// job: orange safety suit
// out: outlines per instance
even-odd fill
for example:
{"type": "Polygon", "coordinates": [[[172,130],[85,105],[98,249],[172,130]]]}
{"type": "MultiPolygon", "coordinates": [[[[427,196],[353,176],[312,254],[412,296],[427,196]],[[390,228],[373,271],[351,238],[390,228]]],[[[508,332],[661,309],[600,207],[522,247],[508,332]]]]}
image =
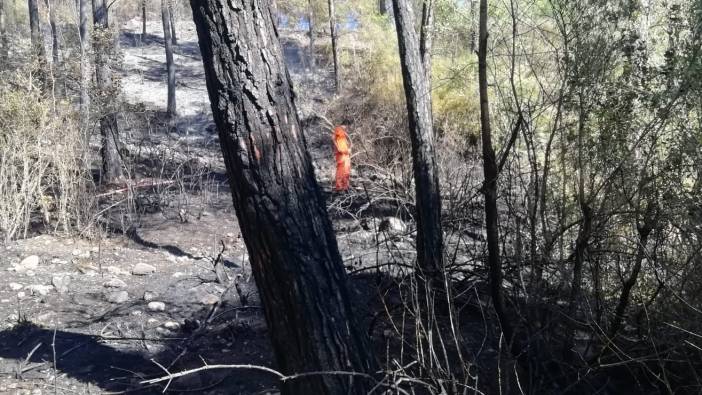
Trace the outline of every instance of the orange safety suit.
{"type": "Polygon", "coordinates": [[[351,170],[350,153],[351,155],[351,147],[347,131],[345,126],[337,126],[334,130],[333,140],[334,144],[336,164],[335,191],[345,191],[349,189],[349,182],[351,170]]]}

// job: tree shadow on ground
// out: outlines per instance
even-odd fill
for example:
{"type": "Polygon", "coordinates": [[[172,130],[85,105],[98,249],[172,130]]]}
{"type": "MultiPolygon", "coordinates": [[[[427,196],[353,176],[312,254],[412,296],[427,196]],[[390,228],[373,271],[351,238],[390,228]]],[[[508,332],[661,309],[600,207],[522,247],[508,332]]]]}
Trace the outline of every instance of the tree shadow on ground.
{"type": "MultiPolygon", "coordinates": [[[[76,330],[44,328],[26,321],[19,323],[10,329],[0,332],[0,356],[5,362],[0,364],[6,374],[12,374],[21,379],[44,379],[56,366],[57,374],[64,374],[83,383],[89,383],[107,391],[125,391],[136,394],[162,393],[167,381],[156,384],[141,384],[145,380],[161,377],[166,373],[155,363],[167,366],[172,373],[200,367],[206,364],[256,364],[269,367],[272,362],[264,328],[253,327],[229,314],[230,322],[214,323],[201,332],[197,327],[200,321],[193,319],[190,327],[184,325],[182,330],[168,336],[141,336],[133,337],[123,336],[119,333],[101,336],[82,332],[83,327],[76,330]],[[221,345],[219,339],[227,339],[231,345],[221,345]]],[[[254,393],[277,386],[275,377],[262,371],[226,369],[205,371],[175,379],[168,387],[169,392],[205,393],[209,389],[216,389],[220,393],[254,393]]],[[[191,316],[204,321],[208,313],[208,308],[191,316]]],[[[218,312],[223,315],[233,308],[223,304],[218,312]]]]}
{"type": "Polygon", "coordinates": [[[178,257],[186,257],[195,260],[203,258],[204,257],[197,257],[191,254],[184,251],[180,248],[176,246],[172,245],[161,244],[149,241],[142,238],[139,234],[137,228],[131,228],[126,232],[126,236],[137,244],[143,247],[160,250],[166,251],[169,253],[178,257]]]}
{"type": "MultiPolygon", "coordinates": [[[[120,45],[123,47],[139,48],[145,46],[164,46],[164,39],[162,35],[159,35],[148,33],[143,37],[141,33],[129,32],[121,32],[120,37],[120,45]]],[[[179,55],[200,59],[200,49],[197,41],[179,41],[174,47],[174,52],[179,55]]]]}
{"type": "MultiPolygon", "coordinates": [[[[28,380],[44,380],[56,371],[83,383],[89,383],[105,391],[122,391],[137,394],[150,394],[163,392],[167,381],[152,385],[142,384],[143,381],[164,376],[164,371],[157,363],[168,368],[173,373],[215,364],[246,364],[273,367],[273,360],[260,307],[255,305],[244,306],[226,301],[216,308],[200,306],[184,300],[170,304],[169,315],[178,322],[184,322],[178,331],[166,334],[143,328],[139,331],[131,330],[134,309],[143,309],[146,302],[137,301],[97,312],[77,303],[65,306],[66,312],[81,318],[67,322],[59,329],[39,326],[28,321],[22,321],[11,328],[0,332],[0,371],[28,380]]],[[[206,393],[210,390],[220,393],[252,394],[277,387],[277,379],[273,375],[255,370],[224,369],[204,371],[175,379],[168,385],[168,392],[206,393]]],[[[386,274],[358,275],[352,283],[352,293],[361,321],[367,323],[376,317],[365,302],[379,294],[368,290],[386,274]]],[[[382,336],[372,333],[378,350],[384,350],[382,336]]],[[[377,328],[373,332],[383,331],[377,328]]]]}

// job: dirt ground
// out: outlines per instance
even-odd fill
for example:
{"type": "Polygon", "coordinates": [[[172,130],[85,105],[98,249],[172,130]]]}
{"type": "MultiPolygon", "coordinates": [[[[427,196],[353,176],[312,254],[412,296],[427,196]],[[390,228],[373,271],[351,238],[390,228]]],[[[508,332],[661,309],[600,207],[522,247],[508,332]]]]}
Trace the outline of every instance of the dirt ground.
{"type": "MultiPolygon", "coordinates": [[[[178,123],[169,130],[158,117],[164,108],[166,94],[164,54],[160,23],[149,23],[149,35],[141,40],[139,19],[124,24],[120,41],[124,55],[121,86],[128,110],[122,117],[126,149],[134,162],[133,177],[158,180],[160,186],[130,194],[101,192],[100,208],[104,218],[104,230],[91,238],[68,238],[40,235],[0,246],[0,394],[40,394],[161,393],[165,383],[149,386],[139,382],[163,375],[163,368],[175,371],[211,364],[250,364],[274,367],[264,321],[240,232],[234,215],[218,143],[212,122],[194,27],[191,22],[178,22],[179,43],[176,47],[178,123]],[[215,260],[222,266],[225,280],[219,281],[214,269],[215,260]]],[[[168,392],[214,394],[263,394],[276,391],[272,375],[252,370],[212,370],[174,380],[168,386],[168,392]]],[[[301,118],[306,119],[315,112],[323,113],[329,96],[329,68],[313,73],[306,72],[301,47],[294,35],[284,38],[286,56],[296,87],[301,118]]],[[[380,258],[372,230],[341,214],[334,217],[342,254],[349,268],[380,258]]],[[[321,185],[329,189],[332,171],[332,159],[329,133],[316,122],[307,126],[306,133],[321,185]]],[[[394,247],[398,255],[413,254],[410,242],[398,240],[394,247]]],[[[330,199],[338,214],[343,212],[346,202],[330,199]]],[[[407,232],[405,223],[392,223],[391,231],[407,232]]],[[[359,295],[360,305],[365,305],[368,297],[359,295]]]]}

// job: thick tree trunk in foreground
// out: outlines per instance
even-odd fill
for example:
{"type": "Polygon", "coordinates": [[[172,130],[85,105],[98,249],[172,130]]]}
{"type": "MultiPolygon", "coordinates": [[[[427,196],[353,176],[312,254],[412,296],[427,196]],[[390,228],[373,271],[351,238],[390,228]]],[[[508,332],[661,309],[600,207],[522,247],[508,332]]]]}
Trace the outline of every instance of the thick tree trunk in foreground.
{"type": "MultiPolygon", "coordinates": [[[[252,269],[261,295],[278,369],[287,375],[304,372],[337,370],[371,373],[376,367],[365,334],[354,321],[347,280],[325,204],[316,180],[296,111],[291,84],[267,0],[190,0],[206,74],[208,91],[232,190],[233,202],[251,260],[252,269]]],[[[369,382],[360,376],[331,375],[312,375],[287,381],[282,386],[285,394],[366,394],[369,382]]]]}
{"type": "Polygon", "coordinates": [[[441,224],[441,203],[438,176],[438,168],[435,162],[433,127],[431,108],[431,98],[426,79],[426,74],[419,50],[418,40],[414,25],[414,16],[408,0],[393,0],[393,7],[398,38],[404,87],[408,113],[409,128],[412,146],[413,168],[415,182],[417,221],[417,248],[419,269],[427,279],[432,278],[440,280],[443,268],[443,238],[441,224]]]}
{"type": "Polygon", "coordinates": [[[487,40],[488,36],[487,27],[487,0],[480,0],[479,40],[478,51],[479,79],[480,111],[484,177],[485,179],[483,189],[485,200],[485,210],[488,252],[489,287],[494,307],[503,333],[508,343],[512,342],[513,334],[512,326],[507,318],[504,305],[502,289],[502,280],[503,276],[500,256],[497,201],[497,186],[498,168],[496,157],[491,138],[487,74],[487,40]]]}
{"type": "Polygon", "coordinates": [[[161,0],[161,11],[164,35],[164,43],[166,56],[167,74],[168,79],[167,86],[167,117],[174,117],[178,114],[176,112],[175,77],[175,67],[173,55],[173,44],[171,34],[172,25],[171,24],[172,20],[168,3],[168,0],[161,0]]]}
{"type": "Polygon", "coordinates": [[[107,46],[112,45],[110,40],[106,37],[109,28],[107,10],[105,0],[92,0],[93,12],[93,21],[100,43],[95,52],[96,81],[98,93],[103,100],[101,112],[100,127],[102,142],[102,183],[111,183],[123,177],[122,161],[119,151],[119,129],[113,95],[115,95],[112,79],[112,71],[108,62],[108,57],[106,53],[107,46]]]}
{"type": "Polygon", "coordinates": [[[30,27],[30,33],[31,43],[34,49],[34,53],[38,58],[40,62],[43,62],[45,54],[42,36],[41,32],[39,14],[37,0],[28,0],[28,7],[30,27]]]}
{"type": "Polygon", "coordinates": [[[333,57],[334,70],[335,92],[338,93],[341,88],[341,78],[340,74],[338,54],[337,35],[336,25],[335,4],[335,0],[328,0],[329,19],[330,27],[331,38],[333,57]]]}
{"type": "Polygon", "coordinates": [[[90,39],[88,29],[88,0],[79,0],[79,25],[80,47],[80,71],[81,75],[80,86],[80,108],[81,126],[83,130],[86,147],[88,146],[90,135],[89,119],[90,109],[90,99],[89,90],[91,82],[91,74],[89,58],[90,46],[90,39]]]}

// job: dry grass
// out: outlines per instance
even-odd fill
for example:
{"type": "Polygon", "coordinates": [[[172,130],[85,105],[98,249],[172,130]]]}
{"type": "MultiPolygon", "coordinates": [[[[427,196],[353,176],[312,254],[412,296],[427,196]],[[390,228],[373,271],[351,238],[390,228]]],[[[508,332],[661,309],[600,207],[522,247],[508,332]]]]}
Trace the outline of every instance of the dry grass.
{"type": "Polygon", "coordinates": [[[38,86],[36,76],[29,72],[17,71],[3,76],[2,81],[13,81],[0,86],[0,234],[6,241],[19,237],[26,237],[31,230],[38,227],[48,227],[50,232],[72,232],[85,226],[86,214],[93,203],[88,192],[92,189],[92,182],[85,164],[83,143],[75,112],[70,105],[45,96],[38,86]]]}

